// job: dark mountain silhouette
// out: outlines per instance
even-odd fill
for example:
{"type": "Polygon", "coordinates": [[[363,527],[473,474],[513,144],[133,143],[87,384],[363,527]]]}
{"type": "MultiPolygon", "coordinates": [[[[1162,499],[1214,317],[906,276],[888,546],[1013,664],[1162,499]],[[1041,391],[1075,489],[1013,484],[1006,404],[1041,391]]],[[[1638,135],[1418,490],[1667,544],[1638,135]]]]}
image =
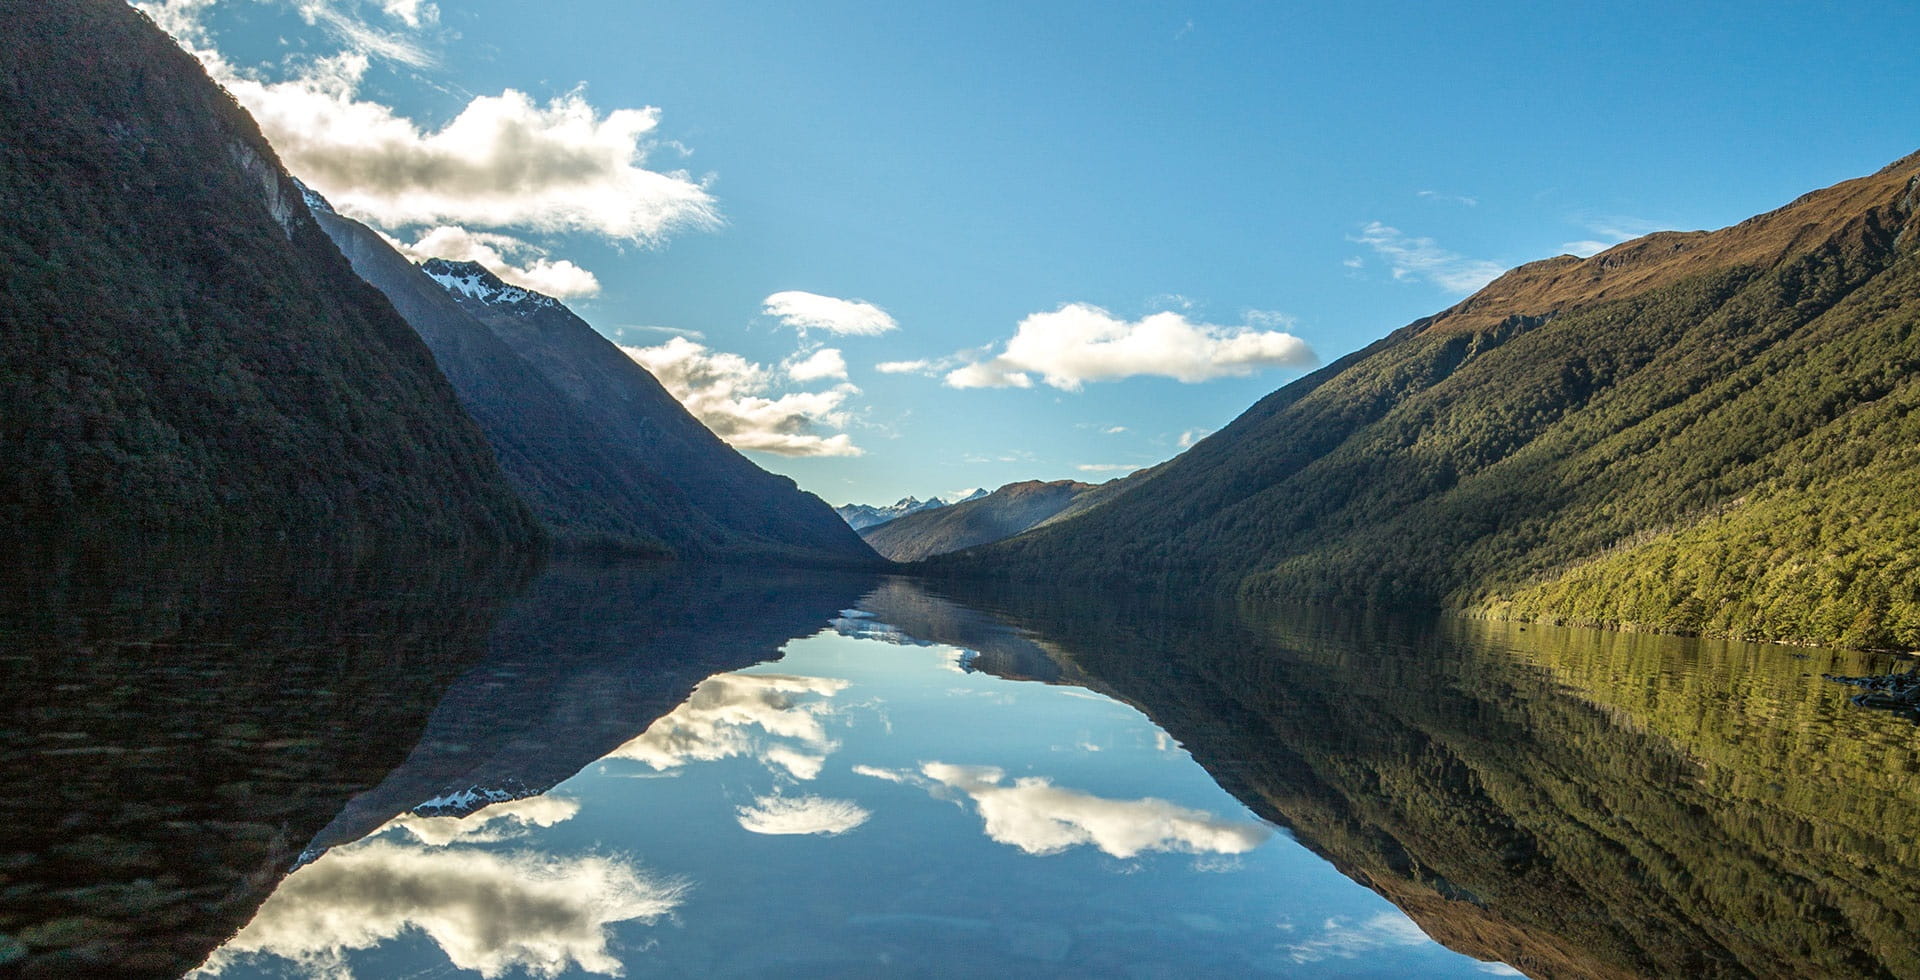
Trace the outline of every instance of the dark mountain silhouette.
{"type": "Polygon", "coordinates": [[[492,452],[420,341],[382,295],[359,279],[322,232],[251,118],[184,52],[140,13],[115,0],[49,0],[8,5],[0,24],[0,519],[10,527],[229,530],[280,537],[392,542],[399,537],[487,545],[538,540],[538,524],[503,479],[492,452]]]}

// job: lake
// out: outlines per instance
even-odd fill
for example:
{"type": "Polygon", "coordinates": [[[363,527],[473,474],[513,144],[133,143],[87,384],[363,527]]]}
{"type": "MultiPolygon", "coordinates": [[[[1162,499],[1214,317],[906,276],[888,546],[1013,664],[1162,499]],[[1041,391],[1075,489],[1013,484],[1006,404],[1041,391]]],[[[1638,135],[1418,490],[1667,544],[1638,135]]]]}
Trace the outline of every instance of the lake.
{"type": "Polygon", "coordinates": [[[1919,976],[1920,739],[1901,717],[1856,708],[1822,675],[1890,670],[1888,656],[1508,625],[1359,608],[1305,609],[826,573],[772,573],[678,565],[558,562],[544,568],[158,547],[42,555],[6,580],[0,618],[8,707],[0,764],[13,791],[0,808],[0,957],[29,977],[103,972],[200,977],[915,976],[1919,976]]]}

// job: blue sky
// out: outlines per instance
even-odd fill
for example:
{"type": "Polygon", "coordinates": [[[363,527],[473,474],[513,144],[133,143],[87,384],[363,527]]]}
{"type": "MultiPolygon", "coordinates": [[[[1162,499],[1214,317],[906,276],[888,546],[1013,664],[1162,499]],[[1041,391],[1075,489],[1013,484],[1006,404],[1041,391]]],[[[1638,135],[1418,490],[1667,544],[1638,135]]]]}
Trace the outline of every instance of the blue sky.
{"type": "Polygon", "coordinates": [[[1658,228],[1717,228],[1920,149],[1914,63],[1901,41],[1920,35],[1920,11],[1904,5],[1568,4],[817,3],[647,2],[518,3],[405,0],[160,0],[142,5],[193,48],[257,115],[293,171],[406,246],[483,258],[551,292],[650,365],[722,434],[832,502],[882,502],[1032,478],[1101,480],[1166,458],[1289,380],[1463,296],[1499,269],[1566,251],[1586,252],[1658,228]],[[438,197],[416,185],[426,172],[460,177],[438,197]],[[571,152],[612,169],[579,184],[571,152]],[[532,132],[542,153],[498,135],[532,132]]]}

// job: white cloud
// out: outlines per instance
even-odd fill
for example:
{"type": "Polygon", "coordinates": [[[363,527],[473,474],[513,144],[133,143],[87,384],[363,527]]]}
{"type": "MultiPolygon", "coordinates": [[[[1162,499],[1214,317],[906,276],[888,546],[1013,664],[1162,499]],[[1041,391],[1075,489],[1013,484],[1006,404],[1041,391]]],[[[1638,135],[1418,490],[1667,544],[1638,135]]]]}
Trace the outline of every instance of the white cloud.
{"type": "Polygon", "coordinates": [[[1178,446],[1183,449],[1189,448],[1211,434],[1214,430],[1203,428],[1195,428],[1182,431],[1177,439],[1178,446]]]}
{"type": "MultiPolygon", "coordinates": [[[[716,227],[720,222],[716,203],[704,185],[684,172],[649,169],[661,110],[650,106],[600,112],[578,90],[542,103],[515,89],[473,99],[451,120],[440,126],[423,125],[359,94],[372,58],[418,67],[434,60],[415,40],[368,25],[329,0],[299,0],[298,11],[344,47],[334,55],[302,61],[279,81],[232,64],[219,54],[201,20],[211,0],[165,0],[140,6],[180,40],[253,115],[288,169],[349,215],[390,228],[445,224],[548,232],[589,232],[619,241],[655,244],[682,230],[716,227]]],[[[430,24],[437,10],[431,3],[391,0],[382,9],[409,27],[430,24]]]]}
{"type": "Polygon", "coordinates": [[[685,884],[649,877],[625,859],[605,856],[559,857],[530,853],[502,854],[473,849],[406,846],[381,838],[334,849],[290,875],[262,905],[251,922],[211,956],[196,975],[216,975],[266,954],[291,960],[310,975],[349,978],[346,953],[373,947],[412,931],[424,935],[439,947],[453,967],[492,978],[515,972],[551,978],[573,969],[609,976],[623,975],[623,964],[608,949],[612,923],[655,920],[680,905],[685,884]]]}
{"type": "Polygon", "coordinates": [[[1363,258],[1356,256],[1351,256],[1341,261],[1342,265],[1349,269],[1359,269],[1363,267],[1365,263],[1363,258]]]}
{"type": "Polygon", "coordinates": [[[791,392],[770,396],[777,383],[775,371],[734,354],[714,351],[685,337],[674,337],[658,347],[622,347],[625,352],[652,373],[696,418],[735,448],[763,451],[784,456],[856,456],[864,453],[845,432],[830,432],[845,428],[851,419],[844,403],[860,389],[844,383],[819,392],[791,392]]]}
{"type": "Polygon", "coordinates": [[[1123,434],[1130,430],[1125,426],[1116,425],[1103,428],[1102,431],[1105,434],[1123,434]]]}
{"type": "Polygon", "coordinates": [[[1351,240],[1369,246],[1387,262],[1395,280],[1424,280],[1450,292],[1469,293],[1482,288],[1505,271],[1505,267],[1495,262],[1464,257],[1440,247],[1433,239],[1411,236],[1378,221],[1368,223],[1351,240]]]}
{"type": "Polygon", "coordinates": [[[439,11],[436,4],[419,0],[383,0],[382,8],[389,16],[401,21],[411,28],[417,29],[427,24],[437,23],[439,16],[439,11]]]}
{"type": "Polygon", "coordinates": [[[444,846],[457,841],[471,843],[499,841],[523,835],[534,827],[550,827],[570,819],[579,813],[580,804],[572,799],[544,795],[492,804],[464,816],[443,816],[425,817],[404,813],[392,819],[376,833],[392,829],[403,830],[422,843],[434,846],[444,846]]]}
{"type": "Polygon", "coordinates": [[[827,738],[821,717],[831,710],[826,700],[849,686],[846,680],[771,674],[717,674],[703,681],[684,703],[607,756],[641,762],[657,770],[673,769],[692,761],[708,761],[749,755],[799,774],[806,764],[795,765],[800,753],[791,749],[794,742],[820,758],[837,746],[827,738]],[[788,754],[775,754],[780,746],[763,746],[763,736],[790,740],[788,754]]]}
{"type": "Polygon", "coordinates": [[[822,379],[845,379],[847,375],[847,366],[841,351],[833,348],[821,348],[800,359],[790,359],[782,365],[790,378],[794,381],[802,383],[822,379]]]}
{"type": "Polygon", "coordinates": [[[810,796],[794,798],[773,795],[757,797],[752,807],[744,806],[736,808],[738,822],[745,829],[753,833],[768,835],[838,835],[857,828],[870,818],[870,812],[851,801],[810,796]]]}
{"type": "MultiPolygon", "coordinates": [[[[1077,391],[1086,381],[1105,381],[1143,375],[1168,377],[1191,383],[1229,376],[1244,376],[1266,367],[1299,367],[1312,363],[1314,355],[1304,342],[1289,333],[1247,326],[1229,327],[1193,322],[1178,312],[1157,312],[1134,322],[1121,319],[1101,308],[1074,302],[1051,312],[1032,314],[1024,319],[999,355],[948,372],[944,383],[954,388],[1029,387],[1034,373],[1052,387],[1077,391]]],[[[1274,314],[1255,311],[1269,323],[1274,314]]]]}
{"type": "Polygon", "coordinates": [[[761,761],[771,766],[778,766],[786,770],[789,775],[798,780],[811,780],[817,778],[823,767],[826,758],[824,754],[806,752],[786,745],[777,745],[767,749],[760,754],[761,761]]]}
{"type": "Polygon", "coordinates": [[[933,362],[925,359],[913,360],[881,362],[876,365],[876,370],[885,374],[923,373],[935,367],[933,362]]]}
{"type": "Polygon", "coordinates": [[[1434,942],[1418,926],[1403,914],[1396,912],[1382,912],[1357,925],[1350,925],[1341,917],[1330,917],[1323,922],[1320,934],[1314,938],[1286,947],[1291,958],[1297,963],[1316,962],[1331,958],[1351,958],[1389,948],[1425,945],[1434,942]]]}
{"type": "Polygon", "coordinates": [[[1479,202],[1477,198],[1471,196],[1451,194],[1430,190],[1420,190],[1416,192],[1419,197],[1431,200],[1462,205],[1468,207],[1475,207],[1479,202]]]}
{"type": "Polygon", "coordinates": [[[459,261],[476,261],[506,282],[562,299],[596,295],[602,287],[594,274],[568,260],[552,260],[543,248],[512,236],[494,232],[479,232],[456,226],[440,225],[423,232],[411,243],[389,238],[399,251],[416,262],[435,257],[459,261]]]}
{"type": "Polygon", "coordinates": [[[895,320],[879,306],[859,300],[848,300],[802,291],[782,291],[766,296],[762,312],[803,333],[809,328],[818,328],[837,334],[872,336],[898,329],[895,320]]]}
{"type": "Polygon", "coordinates": [[[1131,472],[1143,468],[1141,464],[1080,464],[1075,467],[1079,471],[1089,473],[1131,472]]]}
{"type": "Polygon", "coordinates": [[[1045,777],[1020,777],[1007,786],[1005,773],[999,768],[928,762],[915,774],[858,766],[855,773],[922,787],[938,796],[956,790],[972,800],[984,821],[988,837],[1035,855],[1054,854],[1075,846],[1090,845],[1116,858],[1132,858],[1143,852],[1164,851],[1198,854],[1238,854],[1253,850],[1272,835],[1271,829],[1260,823],[1227,820],[1160,799],[1116,800],[1055,786],[1045,777]]]}

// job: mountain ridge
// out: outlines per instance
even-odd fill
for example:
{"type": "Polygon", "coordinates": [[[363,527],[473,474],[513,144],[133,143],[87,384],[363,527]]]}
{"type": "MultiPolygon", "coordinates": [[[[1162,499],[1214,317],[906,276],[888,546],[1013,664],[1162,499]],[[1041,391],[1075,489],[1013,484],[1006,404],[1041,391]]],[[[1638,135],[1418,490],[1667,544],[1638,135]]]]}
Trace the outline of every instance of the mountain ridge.
{"type": "Polygon", "coordinates": [[[506,283],[477,263],[434,259],[411,263],[373,230],[327,208],[318,220],[360,275],[383,291],[420,335],[497,451],[510,480],[528,500],[562,547],[705,559],[741,559],[806,564],[876,564],[879,560],[827,507],[783,478],[765,472],[706,430],[643,369],[553,297],[506,283]]]}
{"type": "Polygon", "coordinates": [[[1417,321],[1273,393],[1142,483],[1084,514],[1002,543],[929,561],[936,574],[1156,582],[1296,599],[1373,599],[1597,626],[1862,646],[1920,646],[1920,571],[1903,555],[1920,537],[1904,501],[1920,491],[1908,406],[1920,399],[1910,368],[1920,363],[1920,265],[1912,232],[1920,157],[1909,157],[1872,175],[1843,182],[1716,232],[1656,233],[1584,259],[1559,257],[1518,267],[1449,309],[1417,321]]]}

